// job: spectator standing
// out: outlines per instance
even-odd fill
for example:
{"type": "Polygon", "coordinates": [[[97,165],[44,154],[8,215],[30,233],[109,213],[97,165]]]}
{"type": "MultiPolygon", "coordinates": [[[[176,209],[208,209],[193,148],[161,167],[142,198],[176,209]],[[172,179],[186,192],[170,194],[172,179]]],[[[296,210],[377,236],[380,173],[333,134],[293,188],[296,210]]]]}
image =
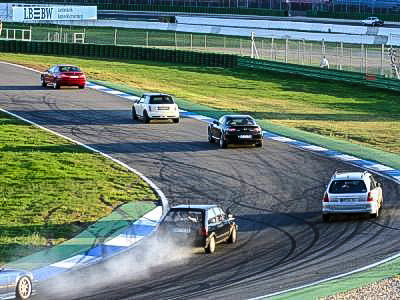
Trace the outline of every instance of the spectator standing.
{"type": "Polygon", "coordinates": [[[323,56],[323,57],[320,62],[320,66],[321,68],[325,68],[329,69],[329,62],[327,58],[325,57],[327,56],[323,56]]]}

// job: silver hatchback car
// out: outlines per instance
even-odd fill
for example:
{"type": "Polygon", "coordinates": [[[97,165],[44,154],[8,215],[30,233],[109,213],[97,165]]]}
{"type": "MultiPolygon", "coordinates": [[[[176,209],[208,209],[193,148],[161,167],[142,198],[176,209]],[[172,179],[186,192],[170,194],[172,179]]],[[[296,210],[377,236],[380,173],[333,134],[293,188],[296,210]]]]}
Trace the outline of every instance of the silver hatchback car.
{"type": "Polygon", "coordinates": [[[20,270],[14,269],[10,269],[0,268],[0,300],[11,299],[15,299],[24,300],[29,299],[33,292],[32,284],[33,278],[32,273],[20,270]]]}
{"type": "Polygon", "coordinates": [[[371,173],[365,171],[363,172],[335,172],[330,181],[325,192],[322,202],[322,216],[324,222],[329,222],[332,214],[353,213],[366,213],[375,218],[379,216],[379,212],[383,205],[383,196],[381,184],[374,179],[371,173]]]}

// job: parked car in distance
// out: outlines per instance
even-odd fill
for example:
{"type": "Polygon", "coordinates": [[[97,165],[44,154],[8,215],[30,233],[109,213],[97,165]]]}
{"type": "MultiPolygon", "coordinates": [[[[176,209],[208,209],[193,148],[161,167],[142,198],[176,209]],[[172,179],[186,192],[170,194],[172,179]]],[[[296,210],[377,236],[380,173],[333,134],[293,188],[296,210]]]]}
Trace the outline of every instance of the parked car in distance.
{"type": "Polygon", "coordinates": [[[33,290],[32,284],[33,280],[33,275],[29,272],[24,271],[15,269],[10,269],[0,268],[0,300],[11,299],[15,299],[24,300],[29,299],[32,294],[33,290]]]}
{"type": "Polygon", "coordinates": [[[55,65],[42,73],[41,78],[42,86],[46,87],[51,84],[55,89],[60,89],[61,86],[77,86],[81,89],[85,88],[86,82],[86,77],[83,71],[79,67],[71,65],[55,65]]]}
{"type": "Polygon", "coordinates": [[[144,93],[139,99],[135,101],[132,107],[132,117],[134,120],[143,119],[145,123],[149,123],[153,119],[172,119],[174,123],[179,123],[180,117],[179,109],[172,96],[167,94],[151,93],[144,93]]]}
{"type": "Polygon", "coordinates": [[[216,244],[224,242],[236,243],[237,239],[237,233],[238,227],[233,217],[229,212],[225,213],[223,209],[216,205],[181,205],[171,208],[161,222],[158,232],[160,238],[167,237],[171,238],[178,244],[204,248],[206,253],[214,253],[216,248],[216,244]]]}
{"type": "Polygon", "coordinates": [[[367,26],[382,26],[384,25],[384,21],[379,19],[380,18],[374,17],[369,17],[361,21],[361,24],[367,26]]]}
{"type": "Polygon", "coordinates": [[[218,140],[220,148],[226,148],[230,144],[254,144],[258,147],[262,147],[263,141],[263,136],[261,127],[256,123],[255,119],[248,115],[223,115],[218,121],[214,121],[208,125],[208,139],[209,143],[214,143],[218,140]]]}
{"type": "Polygon", "coordinates": [[[366,171],[362,172],[335,172],[330,181],[324,194],[322,202],[322,213],[323,221],[329,222],[331,215],[335,214],[354,213],[365,213],[375,218],[379,216],[379,212],[383,205],[383,196],[381,183],[377,182],[369,172],[366,171]]]}

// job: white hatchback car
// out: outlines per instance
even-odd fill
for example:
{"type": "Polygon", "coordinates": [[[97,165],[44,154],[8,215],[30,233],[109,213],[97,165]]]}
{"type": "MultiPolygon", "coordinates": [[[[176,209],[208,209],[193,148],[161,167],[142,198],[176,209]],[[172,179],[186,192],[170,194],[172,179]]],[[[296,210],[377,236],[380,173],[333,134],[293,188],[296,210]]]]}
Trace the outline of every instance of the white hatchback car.
{"type": "Polygon", "coordinates": [[[139,118],[143,119],[145,123],[149,123],[153,119],[172,119],[174,123],[179,123],[180,118],[179,109],[172,96],[165,94],[151,93],[147,93],[142,95],[140,99],[136,100],[132,107],[132,117],[135,121],[139,118]]]}
{"type": "Polygon", "coordinates": [[[335,172],[330,181],[325,192],[322,202],[322,215],[324,223],[329,221],[332,214],[351,213],[366,213],[375,218],[379,216],[379,212],[383,205],[383,196],[381,184],[377,182],[369,172],[366,171],[362,172],[335,172]]]}

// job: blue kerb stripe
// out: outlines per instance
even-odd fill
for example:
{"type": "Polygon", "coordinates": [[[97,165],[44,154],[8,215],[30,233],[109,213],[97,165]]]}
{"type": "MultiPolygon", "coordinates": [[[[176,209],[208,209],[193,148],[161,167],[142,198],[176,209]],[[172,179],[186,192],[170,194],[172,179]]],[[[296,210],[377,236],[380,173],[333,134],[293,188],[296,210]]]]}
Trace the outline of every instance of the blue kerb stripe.
{"type": "Polygon", "coordinates": [[[55,267],[51,266],[47,266],[42,268],[34,270],[32,272],[33,275],[35,280],[45,280],[49,278],[65,271],[67,270],[64,268],[55,267]]]}
{"type": "Polygon", "coordinates": [[[310,144],[300,141],[294,140],[296,141],[291,141],[287,143],[293,145],[300,147],[307,146],[311,146],[310,144]]]}
{"type": "Polygon", "coordinates": [[[124,230],[124,234],[132,236],[145,236],[149,234],[154,230],[155,226],[145,225],[134,224],[134,225],[130,227],[125,231],[124,230]]]}
{"type": "Polygon", "coordinates": [[[93,248],[92,248],[85,253],[85,254],[89,256],[102,257],[107,257],[111,255],[126,249],[128,247],[118,246],[103,245],[99,245],[93,248]]]}
{"type": "Polygon", "coordinates": [[[380,171],[383,173],[390,176],[400,176],[400,170],[388,170],[384,171],[380,171]]]}

